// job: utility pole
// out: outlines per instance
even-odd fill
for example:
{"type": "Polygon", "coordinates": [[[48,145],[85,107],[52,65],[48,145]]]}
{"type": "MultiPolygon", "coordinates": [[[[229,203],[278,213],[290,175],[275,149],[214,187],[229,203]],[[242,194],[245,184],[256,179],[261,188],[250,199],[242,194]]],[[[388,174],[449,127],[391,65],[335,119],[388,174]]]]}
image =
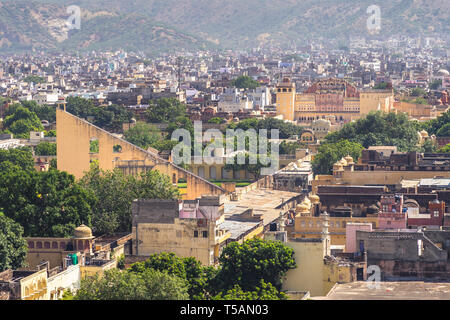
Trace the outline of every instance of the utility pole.
{"type": "Polygon", "coordinates": [[[177,58],[177,74],[178,80],[177,78],[178,82],[178,91],[181,91],[181,71],[182,57],[180,56],[178,57],[177,58]]]}

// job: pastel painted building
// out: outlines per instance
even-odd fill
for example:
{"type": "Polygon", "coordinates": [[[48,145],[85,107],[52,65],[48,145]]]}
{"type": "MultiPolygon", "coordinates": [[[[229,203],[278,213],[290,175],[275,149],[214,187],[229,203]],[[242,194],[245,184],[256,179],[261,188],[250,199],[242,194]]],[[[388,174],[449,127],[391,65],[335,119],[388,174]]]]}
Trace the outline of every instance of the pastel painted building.
{"type": "Polygon", "coordinates": [[[360,248],[359,248],[357,243],[356,242],[356,232],[359,231],[365,231],[369,232],[372,231],[372,224],[370,223],[347,223],[346,228],[346,237],[345,252],[348,253],[353,253],[358,252],[360,248]]]}
{"type": "Polygon", "coordinates": [[[381,211],[378,215],[379,227],[381,229],[406,229],[407,225],[407,209],[403,207],[403,195],[382,195],[381,198],[381,211]]]}

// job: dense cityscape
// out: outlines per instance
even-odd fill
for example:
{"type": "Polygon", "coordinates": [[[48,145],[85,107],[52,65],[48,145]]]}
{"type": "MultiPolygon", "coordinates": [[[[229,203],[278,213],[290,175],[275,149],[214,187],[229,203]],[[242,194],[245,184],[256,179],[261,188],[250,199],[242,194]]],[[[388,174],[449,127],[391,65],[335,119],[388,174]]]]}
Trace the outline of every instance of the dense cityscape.
{"type": "MultiPolygon", "coordinates": [[[[181,48],[176,52],[147,52],[119,47],[114,50],[47,51],[41,48],[11,52],[0,50],[0,300],[307,300],[450,299],[450,48],[448,34],[425,35],[350,36],[346,43],[319,38],[287,45],[263,44],[248,49],[181,48]]],[[[196,314],[197,308],[180,314],[196,314]]]]}

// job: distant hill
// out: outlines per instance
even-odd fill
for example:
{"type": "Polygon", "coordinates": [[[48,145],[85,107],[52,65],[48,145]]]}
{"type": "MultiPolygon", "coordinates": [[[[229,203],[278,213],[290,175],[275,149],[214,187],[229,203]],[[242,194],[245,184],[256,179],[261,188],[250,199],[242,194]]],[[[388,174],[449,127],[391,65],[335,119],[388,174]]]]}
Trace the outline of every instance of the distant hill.
{"type": "Polygon", "coordinates": [[[153,19],[141,14],[88,10],[82,9],[81,30],[69,30],[65,22],[69,15],[66,11],[66,7],[60,5],[25,1],[0,1],[0,52],[15,52],[23,50],[46,50],[53,51],[72,50],[125,49],[150,53],[160,53],[166,51],[174,51],[183,48],[189,49],[211,47],[215,45],[198,37],[193,36],[157,22],[153,19]]]}
{"type": "MultiPolygon", "coordinates": [[[[28,5],[28,10],[37,11],[65,12],[61,6],[66,5],[79,5],[84,15],[82,29],[76,36],[81,46],[97,48],[119,45],[137,47],[148,50],[160,50],[184,47],[188,48],[210,46],[214,43],[221,47],[236,48],[250,48],[260,44],[286,44],[294,42],[300,45],[306,40],[320,37],[345,40],[352,36],[369,36],[365,23],[370,15],[365,12],[369,6],[375,4],[381,8],[381,29],[380,36],[397,35],[426,35],[440,34],[448,37],[450,33],[450,0],[394,0],[390,1],[372,0],[199,0],[38,0],[39,5],[28,5]],[[100,16],[88,17],[97,12],[102,12],[100,16]],[[150,30],[150,39],[145,30],[150,30]]],[[[0,26],[6,25],[9,17],[16,17],[25,22],[23,26],[9,26],[6,43],[18,38],[22,44],[34,38],[27,34],[22,40],[20,31],[26,29],[40,39],[50,39],[43,30],[48,30],[49,24],[29,21],[24,18],[28,12],[17,6],[9,6],[0,8],[0,26]]],[[[53,45],[43,42],[48,48],[53,45]]],[[[49,19],[54,19],[52,14],[49,19]]],[[[8,0],[0,0],[4,3],[8,0]]]]}

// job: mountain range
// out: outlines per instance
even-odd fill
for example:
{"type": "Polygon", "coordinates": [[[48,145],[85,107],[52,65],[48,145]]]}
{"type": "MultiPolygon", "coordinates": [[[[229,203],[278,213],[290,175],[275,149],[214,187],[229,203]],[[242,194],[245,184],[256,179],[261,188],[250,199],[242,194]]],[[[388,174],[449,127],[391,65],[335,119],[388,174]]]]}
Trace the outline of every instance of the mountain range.
{"type": "Polygon", "coordinates": [[[249,49],[256,46],[269,44],[280,45],[296,44],[301,45],[311,39],[320,38],[345,41],[354,36],[371,36],[365,25],[370,15],[366,9],[373,4],[380,7],[381,27],[378,37],[386,37],[392,35],[421,35],[425,36],[438,34],[449,37],[450,31],[449,21],[450,0],[394,0],[390,1],[368,0],[188,0],[36,0],[29,1],[17,0],[0,0],[0,51],[35,50],[125,49],[145,51],[149,53],[159,53],[184,49],[207,48],[249,49]],[[78,5],[81,9],[81,30],[68,30],[65,22],[68,16],[65,9],[70,5],[78,5]]]}

